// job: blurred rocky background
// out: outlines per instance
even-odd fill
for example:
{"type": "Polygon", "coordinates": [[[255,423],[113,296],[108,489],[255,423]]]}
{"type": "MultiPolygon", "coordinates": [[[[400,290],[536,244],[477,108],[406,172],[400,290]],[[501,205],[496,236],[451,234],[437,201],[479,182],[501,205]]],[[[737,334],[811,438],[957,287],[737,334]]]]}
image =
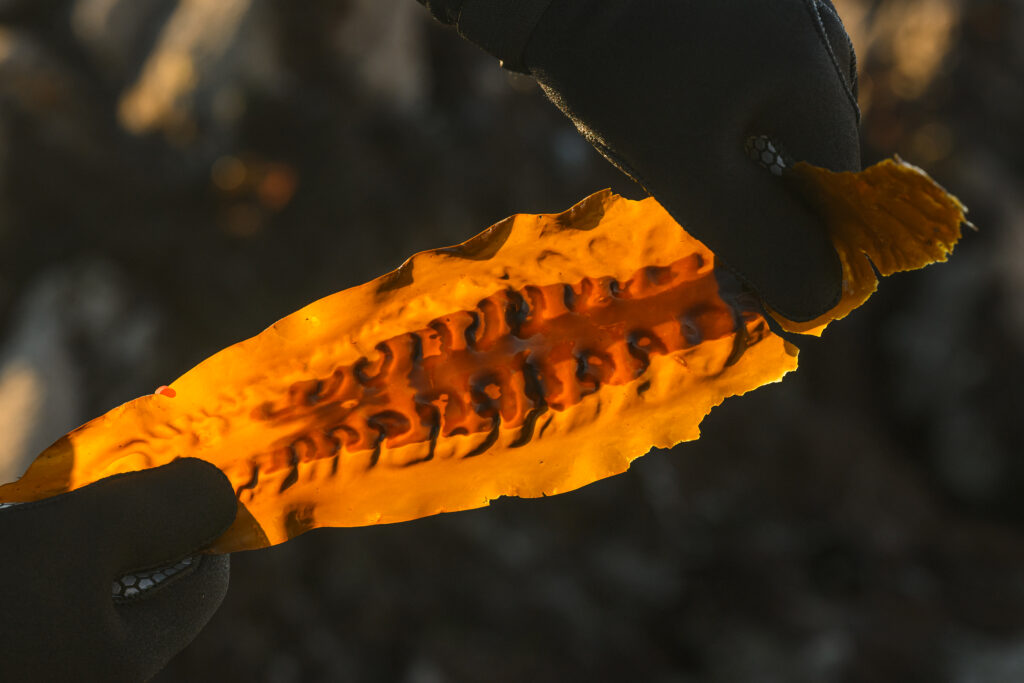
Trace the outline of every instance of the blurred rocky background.
{"type": "MultiPolygon", "coordinates": [[[[598,680],[673,681],[1024,681],[1024,233],[1024,3],[1020,0],[837,0],[860,54],[866,162],[897,153],[926,169],[965,201],[977,226],[947,265],[891,279],[865,308],[804,350],[799,374],[714,411],[699,442],[641,458],[628,474],[546,500],[501,500],[488,509],[375,528],[316,531],[278,548],[234,556],[232,591],[206,631],[159,676],[157,681],[391,681],[407,683],[598,680]]],[[[411,0],[0,0],[0,480],[14,479],[40,449],[71,427],[178,376],[208,355],[308,302],[390,270],[414,251],[461,241],[512,212],[556,212],[606,185],[633,197],[641,194],[588,147],[529,79],[502,72],[493,61],[436,24],[411,0]]]]}

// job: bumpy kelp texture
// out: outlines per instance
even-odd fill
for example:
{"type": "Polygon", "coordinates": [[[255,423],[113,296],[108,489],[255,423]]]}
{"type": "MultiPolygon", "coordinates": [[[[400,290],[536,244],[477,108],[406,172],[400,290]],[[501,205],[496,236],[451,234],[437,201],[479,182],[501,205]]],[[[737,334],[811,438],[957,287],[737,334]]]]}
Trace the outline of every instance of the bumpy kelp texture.
{"type": "Polygon", "coordinates": [[[505,220],[460,246],[417,254],[397,270],[364,285],[322,299],[279,321],[261,334],[217,353],[170,385],[171,390],[136,399],[70,433],[44,452],[17,483],[0,488],[0,501],[32,500],[71,490],[112,474],[157,466],[181,456],[201,457],[221,467],[236,487],[241,508],[238,522],[215,547],[222,552],[277,544],[315,527],[399,522],[441,512],[479,507],[502,495],[537,496],[558,494],[621,472],[653,446],[665,447],[697,438],[699,421],[722,400],[776,380],[796,367],[795,351],[771,332],[754,299],[722,297],[711,251],[683,232],[654,199],[633,202],[604,191],[557,215],[521,215],[505,220]]]}
{"type": "MultiPolygon", "coordinates": [[[[705,246],[685,233],[653,198],[633,202],[603,191],[558,215],[516,215],[460,245],[417,254],[393,273],[310,304],[256,336],[215,354],[160,392],[131,401],[71,432],[41,454],[19,481],[0,487],[0,502],[31,501],[72,490],[106,476],[160,465],[182,456],[202,457],[220,467],[234,484],[240,504],[237,522],[213,547],[213,552],[230,552],[280,543],[315,527],[399,522],[442,512],[477,508],[502,495],[534,497],[566,492],[622,471],[648,450],[698,438],[700,421],[720,401],[775,381],[796,367],[796,349],[770,331],[756,298],[743,294],[705,246]]],[[[892,222],[878,241],[919,239],[917,216],[906,214],[910,224],[892,222]]],[[[841,199],[847,190],[823,174],[817,179],[841,199]]],[[[910,205],[930,195],[911,187],[910,205]]],[[[851,212],[826,193],[841,217],[851,212]]]]}

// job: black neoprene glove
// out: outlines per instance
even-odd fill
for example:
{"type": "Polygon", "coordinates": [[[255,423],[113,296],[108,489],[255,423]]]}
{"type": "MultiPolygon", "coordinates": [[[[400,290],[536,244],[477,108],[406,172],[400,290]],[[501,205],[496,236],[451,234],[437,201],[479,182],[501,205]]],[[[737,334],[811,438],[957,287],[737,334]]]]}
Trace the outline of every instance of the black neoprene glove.
{"type": "Polygon", "coordinates": [[[789,187],[788,174],[780,168],[793,161],[805,161],[834,170],[860,170],[855,55],[848,37],[830,0],[422,0],[440,20],[457,25],[459,33],[500,59],[507,68],[533,74],[553,101],[601,153],[645,187],[689,231],[703,241],[774,309],[795,321],[809,320],[829,309],[841,295],[841,267],[821,220],[789,187]],[[771,170],[778,149],[787,162],[771,170]],[[768,163],[753,164],[752,157],[768,159],[768,163]]]}
{"type": "Polygon", "coordinates": [[[141,681],[150,678],[197,635],[221,603],[228,587],[229,556],[195,555],[227,529],[235,517],[236,503],[230,482],[216,467],[190,457],[159,468],[109,478],[56,498],[0,509],[0,679],[7,681],[141,681]]]}

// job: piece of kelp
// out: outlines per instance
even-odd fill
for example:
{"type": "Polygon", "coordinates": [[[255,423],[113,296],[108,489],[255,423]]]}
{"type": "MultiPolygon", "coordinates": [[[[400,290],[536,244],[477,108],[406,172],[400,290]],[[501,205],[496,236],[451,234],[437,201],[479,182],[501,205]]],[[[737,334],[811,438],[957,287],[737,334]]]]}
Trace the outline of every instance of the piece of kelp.
{"type": "MultiPolygon", "coordinates": [[[[561,214],[511,216],[461,245],[416,254],[393,273],[312,303],[254,337],[217,353],[156,394],[133,400],[69,433],[41,454],[19,481],[0,487],[0,502],[32,501],[72,490],[110,475],[157,466],[184,456],[204,458],[222,469],[234,485],[240,502],[237,523],[213,546],[213,552],[230,552],[280,543],[313,528],[399,522],[438,513],[479,507],[502,495],[534,497],[569,491],[622,471],[648,450],[698,438],[701,419],[724,399],[778,380],[797,365],[795,348],[771,332],[756,299],[741,293],[705,246],[684,232],[653,198],[633,202],[603,190],[561,214]]],[[[809,174],[826,198],[835,176],[809,174]]],[[[890,226],[902,242],[917,227],[896,222],[890,226]]],[[[834,317],[845,315],[845,297],[834,317]]]]}
{"type": "Polygon", "coordinates": [[[961,226],[965,221],[966,208],[956,197],[948,193],[919,168],[897,158],[878,163],[860,172],[834,172],[804,163],[796,164],[791,175],[803,194],[824,217],[842,264],[843,274],[843,291],[839,304],[821,317],[799,324],[771,312],[786,331],[819,336],[830,321],[843,318],[866,301],[877,289],[878,281],[875,270],[882,276],[917,269],[933,263],[946,261],[961,236],[961,226]]]}

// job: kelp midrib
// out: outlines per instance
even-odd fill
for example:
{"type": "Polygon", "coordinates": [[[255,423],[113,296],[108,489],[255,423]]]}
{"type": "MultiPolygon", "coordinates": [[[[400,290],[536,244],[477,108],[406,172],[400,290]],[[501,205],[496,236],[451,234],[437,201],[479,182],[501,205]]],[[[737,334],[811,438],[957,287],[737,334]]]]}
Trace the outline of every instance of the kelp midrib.
{"type": "Polygon", "coordinates": [[[574,284],[562,283],[501,290],[481,300],[475,308],[438,317],[422,329],[398,335],[376,345],[377,356],[338,367],[327,376],[294,382],[280,401],[266,402],[252,411],[252,419],[294,430],[251,459],[253,481],[241,488],[254,488],[258,474],[290,469],[282,484],[282,492],[297,480],[299,463],[335,457],[334,469],[345,453],[372,451],[367,467],[383,464],[405,467],[433,459],[438,438],[483,434],[488,436],[461,457],[481,456],[496,441],[500,429],[521,430],[509,447],[522,447],[537,437],[537,420],[550,411],[562,411],[598,391],[603,384],[621,385],[642,377],[653,355],[667,355],[733,334],[741,346],[758,342],[744,337],[749,317],[760,314],[721,299],[712,265],[700,254],[691,254],[668,265],[643,267],[622,283],[609,277],[585,277],[574,284]],[[423,454],[411,460],[388,461],[387,451],[418,443],[430,444],[423,454]]]}

